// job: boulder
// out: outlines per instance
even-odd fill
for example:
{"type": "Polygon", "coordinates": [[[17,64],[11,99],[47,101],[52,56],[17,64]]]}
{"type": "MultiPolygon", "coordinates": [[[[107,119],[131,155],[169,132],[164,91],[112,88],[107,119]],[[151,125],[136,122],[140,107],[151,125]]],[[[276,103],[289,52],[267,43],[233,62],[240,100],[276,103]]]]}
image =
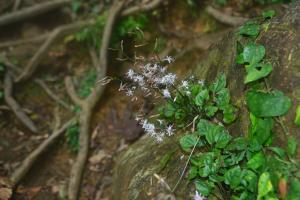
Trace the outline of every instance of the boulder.
{"type": "MultiPolygon", "coordinates": [[[[182,157],[183,153],[180,149],[178,140],[180,133],[175,136],[168,138],[159,144],[151,138],[144,136],[134,144],[125,152],[119,156],[114,175],[113,188],[113,200],[173,199],[173,198],[168,192],[168,187],[172,188],[176,183],[184,167],[188,155],[182,157]]],[[[300,0],[289,6],[284,14],[266,22],[262,26],[262,30],[256,42],[265,46],[267,59],[273,63],[273,71],[267,79],[272,88],[280,90],[290,97],[293,105],[290,111],[283,118],[290,134],[294,136],[300,145],[300,129],[294,123],[296,108],[300,103],[300,0]]],[[[239,116],[237,121],[229,127],[230,133],[237,135],[246,134],[249,126],[248,112],[245,105],[244,97],[247,86],[243,83],[245,75],[245,67],[235,64],[237,36],[234,31],[225,36],[221,42],[211,47],[209,51],[202,60],[201,64],[195,69],[193,74],[210,83],[219,74],[223,72],[227,75],[228,86],[230,90],[232,98],[232,102],[239,107],[239,116]]],[[[184,178],[175,191],[176,199],[190,199],[192,194],[193,186],[184,178]]],[[[280,126],[276,125],[274,129],[277,144],[284,144],[284,134],[280,126]]]]}

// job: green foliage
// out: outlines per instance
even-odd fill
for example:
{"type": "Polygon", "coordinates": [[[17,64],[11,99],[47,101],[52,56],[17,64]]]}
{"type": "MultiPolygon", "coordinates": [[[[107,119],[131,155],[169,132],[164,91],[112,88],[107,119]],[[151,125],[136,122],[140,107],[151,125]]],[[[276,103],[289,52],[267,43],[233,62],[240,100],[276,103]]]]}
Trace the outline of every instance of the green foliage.
{"type": "Polygon", "coordinates": [[[252,90],[247,92],[246,97],[247,105],[251,113],[258,117],[270,117],[281,116],[287,113],[291,106],[291,100],[287,97],[281,92],[277,91],[275,91],[272,93],[268,93],[252,90]]]}
{"type": "Polygon", "coordinates": [[[260,31],[260,27],[257,23],[250,21],[248,22],[247,22],[242,26],[238,29],[238,34],[241,35],[253,37],[257,37],[260,31]]]}
{"type": "Polygon", "coordinates": [[[273,18],[276,14],[275,10],[266,10],[268,11],[264,11],[262,14],[262,17],[265,19],[269,19],[273,18]]]}
{"type": "Polygon", "coordinates": [[[117,36],[120,38],[124,37],[130,34],[130,35],[134,35],[138,37],[136,38],[140,38],[143,37],[141,30],[145,28],[145,27],[148,22],[148,17],[144,14],[140,14],[136,16],[130,16],[123,19],[118,23],[116,28],[117,36]]]}
{"type": "Polygon", "coordinates": [[[88,71],[86,75],[85,75],[83,79],[80,83],[80,85],[78,91],[78,95],[83,98],[86,98],[90,94],[92,89],[94,86],[96,81],[97,75],[95,70],[91,70],[89,71],[88,71]]]}
{"type": "Polygon", "coordinates": [[[298,106],[296,112],[295,120],[294,121],[297,126],[300,126],[300,106],[298,106]]]}
{"type": "Polygon", "coordinates": [[[67,128],[66,133],[66,137],[69,149],[73,152],[77,152],[79,149],[79,125],[77,121],[76,123],[74,123],[67,128]]]}

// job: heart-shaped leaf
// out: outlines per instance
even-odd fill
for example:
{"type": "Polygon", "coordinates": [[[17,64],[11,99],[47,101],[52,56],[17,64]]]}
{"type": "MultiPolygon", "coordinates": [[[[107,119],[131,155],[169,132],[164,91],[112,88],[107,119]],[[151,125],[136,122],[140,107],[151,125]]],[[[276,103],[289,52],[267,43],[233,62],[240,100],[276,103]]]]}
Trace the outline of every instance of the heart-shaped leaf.
{"type": "Polygon", "coordinates": [[[260,45],[257,45],[253,43],[250,43],[244,47],[243,55],[244,61],[245,62],[249,63],[251,65],[258,63],[264,58],[265,54],[265,50],[264,46],[260,45]]]}
{"type": "Polygon", "coordinates": [[[260,26],[257,24],[253,22],[246,22],[245,24],[238,29],[238,34],[240,35],[244,35],[248,36],[257,37],[260,31],[260,26]]]}
{"type": "Polygon", "coordinates": [[[273,69],[271,64],[269,63],[265,64],[258,63],[251,65],[247,65],[246,67],[247,75],[246,75],[244,83],[249,83],[260,79],[264,77],[268,76],[273,69]]]}
{"type": "Polygon", "coordinates": [[[281,92],[277,91],[276,91],[272,93],[266,93],[252,90],[246,93],[246,100],[248,108],[252,114],[253,113],[256,117],[272,117],[279,116],[283,115],[287,113],[291,106],[291,100],[281,92]]]}

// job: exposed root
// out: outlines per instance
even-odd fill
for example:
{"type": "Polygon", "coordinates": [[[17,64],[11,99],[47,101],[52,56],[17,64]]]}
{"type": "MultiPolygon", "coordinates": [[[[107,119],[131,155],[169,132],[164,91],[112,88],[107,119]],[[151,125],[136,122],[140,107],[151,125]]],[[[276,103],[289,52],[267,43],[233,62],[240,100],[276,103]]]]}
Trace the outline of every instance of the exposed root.
{"type": "Polygon", "coordinates": [[[39,132],[38,131],[38,129],[32,121],[24,112],[21,107],[18,103],[13,97],[12,95],[13,91],[13,80],[9,72],[8,71],[5,75],[4,82],[4,88],[5,100],[8,105],[19,119],[29,130],[35,133],[39,132]]]}
{"type": "Polygon", "coordinates": [[[207,12],[213,17],[220,22],[228,25],[235,26],[239,26],[246,22],[249,19],[247,18],[232,16],[228,15],[210,6],[209,5],[206,9],[207,12]]]}
{"type": "Polygon", "coordinates": [[[162,3],[165,1],[163,0],[153,0],[149,2],[149,3],[137,5],[126,9],[121,12],[121,16],[126,16],[135,14],[139,12],[146,12],[153,9],[157,7],[162,3]]]}
{"type": "Polygon", "coordinates": [[[1,26],[24,20],[30,18],[47,12],[51,10],[53,10],[68,4],[72,1],[70,0],[52,0],[54,1],[50,1],[43,3],[37,4],[28,8],[21,9],[21,10],[6,14],[0,17],[0,26],[1,26]]]}
{"type": "Polygon", "coordinates": [[[0,44],[0,48],[6,48],[14,46],[17,46],[29,43],[33,43],[40,42],[46,39],[49,35],[50,34],[42,34],[44,35],[40,35],[36,37],[25,39],[10,41],[5,42],[1,43],[0,44]]]}
{"type": "Polygon", "coordinates": [[[67,76],[65,79],[65,84],[66,90],[69,96],[75,105],[82,106],[83,104],[83,100],[81,99],[80,98],[76,93],[75,87],[72,81],[71,77],[67,76]]]}
{"type": "Polygon", "coordinates": [[[35,71],[37,67],[40,62],[46,55],[48,51],[55,42],[60,38],[66,35],[73,33],[73,32],[78,30],[85,26],[89,25],[92,21],[81,21],[70,24],[61,26],[53,30],[50,34],[48,38],[42,45],[39,49],[31,59],[26,66],[23,72],[17,77],[15,81],[18,82],[24,81],[30,78],[31,76],[35,71]]]}
{"type": "Polygon", "coordinates": [[[44,89],[44,90],[52,100],[53,100],[63,107],[69,110],[72,110],[72,108],[64,101],[54,93],[51,90],[46,84],[43,80],[39,79],[35,79],[34,82],[40,86],[40,87],[44,89]]]}
{"type": "MultiPolygon", "coordinates": [[[[75,200],[79,198],[79,192],[85,164],[87,160],[89,148],[90,138],[90,123],[93,109],[100,98],[104,90],[104,85],[96,85],[91,93],[84,101],[82,105],[82,110],[80,114],[79,125],[80,123],[80,133],[79,138],[80,146],[78,154],[75,162],[71,170],[69,185],[68,190],[68,198],[71,200],[75,200]]],[[[97,79],[100,80],[106,75],[107,67],[107,57],[109,44],[111,37],[111,35],[115,21],[119,14],[124,4],[124,1],[116,1],[112,6],[109,12],[109,15],[104,30],[102,40],[102,45],[100,51],[100,62],[98,66],[96,66],[98,73],[97,79]]]]}
{"type": "Polygon", "coordinates": [[[43,153],[48,149],[50,145],[54,143],[57,138],[72,124],[75,119],[76,118],[72,118],[72,119],[65,123],[60,129],[56,130],[32,152],[28,155],[18,168],[14,171],[10,177],[10,178],[14,185],[15,187],[22,179],[27,173],[35,162],[40,156],[43,153]]]}

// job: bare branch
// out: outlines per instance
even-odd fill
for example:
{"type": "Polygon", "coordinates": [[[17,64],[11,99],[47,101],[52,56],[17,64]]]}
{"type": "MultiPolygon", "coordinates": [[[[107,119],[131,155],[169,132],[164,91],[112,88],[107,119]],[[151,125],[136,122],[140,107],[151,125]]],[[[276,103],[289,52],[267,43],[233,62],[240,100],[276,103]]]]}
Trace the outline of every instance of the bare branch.
{"type": "Polygon", "coordinates": [[[72,124],[75,120],[75,118],[73,118],[67,122],[59,129],[55,131],[44,141],[32,152],[31,152],[21,164],[13,173],[10,178],[12,182],[16,185],[22,180],[27,173],[35,162],[40,156],[41,154],[45,152],[51,144],[53,144],[56,139],[72,124]]]}
{"type": "Polygon", "coordinates": [[[52,0],[54,1],[50,1],[43,3],[37,4],[31,7],[22,9],[18,11],[13,12],[8,14],[6,14],[0,17],[0,26],[1,26],[24,20],[47,12],[53,10],[68,4],[72,1],[70,0],[52,0]]]}
{"type": "Polygon", "coordinates": [[[239,26],[246,22],[248,20],[247,18],[232,16],[226,14],[210,6],[209,5],[206,9],[207,12],[217,20],[221,22],[222,23],[233,26],[239,26]]]}
{"type": "Polygon", "coordinates": [[[38,131],[37,127],[35,125],[32,121],[24,112],[21,107],[17,102],[12,96],[13,90],[13,83],[11,75],[10,75],[8,71],[5,75],[4,82],[4,90],[5,100],[6,102],[13,111],[15,114],[24,125],[30,130],[35,133],[39,132],[38,131]]]}
{"type": "Polygon", "coordinates": [[[67,76],[65,79],[65,86],[68,94],[75,105],[77,105],[81,106],[83,104],[83,100],[79,98],[76,92],[74,85],[70,76],[67,76]]]}

